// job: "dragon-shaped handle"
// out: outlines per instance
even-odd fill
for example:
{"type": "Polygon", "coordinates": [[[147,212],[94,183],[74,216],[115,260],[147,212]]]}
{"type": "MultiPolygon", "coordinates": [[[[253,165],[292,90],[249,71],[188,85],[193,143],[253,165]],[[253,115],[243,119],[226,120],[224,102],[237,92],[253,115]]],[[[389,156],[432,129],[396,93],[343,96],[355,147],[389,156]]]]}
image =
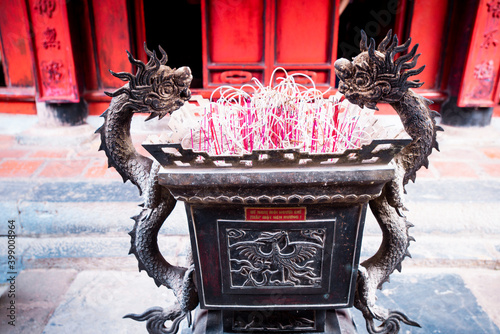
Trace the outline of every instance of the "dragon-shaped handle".
{"type": "Polygon", "coordinates": [[[159,250],[157,242],[157,235],[163,223],[175,206],[176,201],[168,190],[158,184],[158,173],[160,165],[155,161],[139,154],[134,148],[130,134],[130,124],[134,113],[149,113],[147,120],[157,117],[161,118],[183,106],[191,95],[189,88],[192,79],[191,70],[187,67],[175,69],[166,66],[167,56],[164,50],[160,47],[162,58],[158,59],[155,52],[151,52],[145,45],[145,50],[149,57],[148,64],[135,59],[127,52],[130,62],[138,68],[135,75],[126,72],[116,73],[109,71],[115,76],[129,83],[112,93],[105,93],[112,98],[109,108],[102,115],[105,123],[96,131],[101,137],[100,150],[104,150],[110,166],[115,168],[125,181],[129,180],[139,188],[143,201],[143,208],[139,214],[133,218],[135,222],[131,235],[131,252],[135,255],[139,264],[139,270],[145,270],[155,281],[157,285],[164,285],[173,290],[178,302],[165,312],[162,308],[151,308],[141,315],[126,315],[134,320],[146,321],[149,333],[177,333],[178,323],[198,305],[198,297],[193,278],[194,266],[187,268],[173,266],[164,259],[159,250]],[[173,325],[168,329],[164,326],[165,320],[173,320],[173,325]]]}
{"type": "Polygon", "coordinates": [[[416,80],[408,80],[409,77],[421,73],[426,66],[414,69],[420,54],[416,54],[418,43],[410,51],[395,60],[395,55],[408,51],[412,39],[399,46],[398,38],[390,31],[377,48],[373,38],[367,46],[367,36],[363,30],[360,46],[361,53],[352,60],[338,59],[334,64],[336,73],[340,80],[339,89],[351,103],[375,109],[378,102],[389,103],[397,112],[407,133],[413,140],[394,158],[395,178],[384,187],[381,196],[371,201],[369,205],[383,233],[382,243],[376,254],[362,263],[359,270],[355,300],[354,305],[363,313],[369,333],[399,333],[400,322],[415,326],[420,326],[415,322],[410,320],[400,312],[386,310],[376,305],[376,289],[381,288],[395,269],[401,270],[401,263],[406,256],[410,256],[408,250],[409,242],[415,240],[407,234],[411,225],[402,214],[402,210],[406,210],[403,203],[404,187],[410,180],[414,181],[418,170],[423,166],[428,167],[428,157],[434,148],[438,149],[435,132],[443,129],[436,125],[434,118],[438,113],[429,109],[430,101],[414,93],[410,88],[420,87],[423,83],[416,80]],[[375,318],[383,323],[377,327],[374,323],[375,318]]]}

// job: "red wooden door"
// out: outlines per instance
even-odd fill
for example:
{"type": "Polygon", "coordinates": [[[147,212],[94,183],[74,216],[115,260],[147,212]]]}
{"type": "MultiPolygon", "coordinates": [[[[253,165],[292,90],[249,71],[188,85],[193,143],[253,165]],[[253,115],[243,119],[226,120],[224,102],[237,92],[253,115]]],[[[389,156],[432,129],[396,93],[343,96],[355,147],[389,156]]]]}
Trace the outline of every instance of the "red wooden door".
{"type": "Polygon", "coordinates": [[[251,78],[255,77],[260,80],[264,79],[265,61],[265,43],[264,34],[266,30],[266,18],[269,19],[269,11],[264,0],[251,0],[247,1],[231,0],[202,1],[203,38],[204,50],[203,64],[204,70],[204,87],[217,86],[224,84],[230,84],[239,85],[250,82],[251,78]]]}
{"type": "MultiPolygon", "coordinates": [[[[333,85],[335,76],[332,65],[336,58],[337,42],[333,40],[336,36],[335,17],[335,11],[338,7],[335,1],[295,1],[292,6],[289,0],[277,0],[276,5],[275,20],[274,24],[276,37],[276,43],[274,47],[273,68],[282,67],[291,72],[301,72],[308,75],[318,84],[325,86],[333,85]]],[[[296,79],[308,84],[307,79],[296,79]]]]}
{"type": "Polygon", "coordinates": [[[291,72],[299,71],[309,75],[324,88],[334,84],[334,74],[333,63],[336,58],[336,50],[337,46],[336,33],[338,1],[333,0],[311,1],[300,0],[291,2],[282,0],[204,0],[202,3],[204,88],[211,88],[224,84],[239,86],[250,82],[253,76],[267,85],[275,68],[282,67],[291,72]]]}

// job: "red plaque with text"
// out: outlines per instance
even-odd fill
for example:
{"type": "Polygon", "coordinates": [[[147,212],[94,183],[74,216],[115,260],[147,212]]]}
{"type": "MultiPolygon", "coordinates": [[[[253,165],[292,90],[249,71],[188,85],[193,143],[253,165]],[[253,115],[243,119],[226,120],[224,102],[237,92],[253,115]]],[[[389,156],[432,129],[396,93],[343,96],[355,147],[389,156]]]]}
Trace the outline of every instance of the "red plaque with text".
{"type": "Polygon", "coordinates": [[[28,3],[34,37],[35,60],[37,69],[38,93],[37,100],[49,102],[78,102],[79,98],[70,33],[66,4],[65,0],[29,0],[28,3]]]}
{"type": "Polygon", "coordinates": [[[275,207],[271,208],[261,207],[245,207],[245,220],[250,221],[302,221],[306,219],[306,207],[275,207]]]}

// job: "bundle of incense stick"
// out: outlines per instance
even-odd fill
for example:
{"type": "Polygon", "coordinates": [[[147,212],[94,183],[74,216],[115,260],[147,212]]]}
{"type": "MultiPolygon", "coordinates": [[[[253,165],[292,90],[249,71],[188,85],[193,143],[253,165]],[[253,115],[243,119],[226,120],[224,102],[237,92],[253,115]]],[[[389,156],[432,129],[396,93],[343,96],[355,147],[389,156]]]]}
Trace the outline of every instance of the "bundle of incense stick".
{"type": "Polygon", "coordinates": [[[239,155],[249,153],[253,150],[296,149],[310,153],[326,153],[341,152],[348,148],[357,148],[371,141],[370,131],[365,130],[374,111],[351,104],[339,94],[324,99],[324,94],[316,88],[312,79],[304,74],[296,73],[288,75],[284,69],[278,68],[286,73],[283,78],[277,78],[277,84],[272,87],[274,72],[269,86],[263,86],[256,78],[253,85],[245,85],[238,89],[230,86],[219,87],[220,97],[216,102],[212,102],[205,107],[204,114],[196,127],[190,130],[182,142],[184,147],[189,147],[196,151],[205,151],[212,155],[239,155]],[[307,77],[311,83],[309,88],[294,81],[297,76],[307,77]]]}

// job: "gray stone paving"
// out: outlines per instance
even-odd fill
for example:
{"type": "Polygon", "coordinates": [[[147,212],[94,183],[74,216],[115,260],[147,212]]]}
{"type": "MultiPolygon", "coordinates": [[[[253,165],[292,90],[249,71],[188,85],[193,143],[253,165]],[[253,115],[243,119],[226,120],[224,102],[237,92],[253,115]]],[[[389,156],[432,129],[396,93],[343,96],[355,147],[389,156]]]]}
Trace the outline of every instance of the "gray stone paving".
{"type": "Polygon", "coordinates": [[[0,333],[10,334],[33,333],[41,333],[52,314],[59,304],[64,301],[66,292],[77,275],[77,271],[73,269],[54,269],[50,270],[42,269],[25,270],[16,278],[15,287],[15,298],[9,298],[8,293],[4,293],[0,299],[0,333]],[[10,300],[15,300],[16,314],[15,326],[8,325],[7,309],[10,305],[10,300]]]}
{"type": "Polygon", "coordinates": [[[133,334],[145,332],[145,324],[128,319],[123,319],[123,316],[129,313],[141,313],[151,306],[167,306],[174,298],[173,293],[165,287],[157,288],[146,273],[142,273],[115,271],[82,271],[77,276],[66,294],[63,302],[59,305],[43,330],[43,334],[57,334],[76,333],[80,334],[113,333],[133,334]]]}
{"type": "MultiPolygon", "coordinates": [[[[391,283],[384,285],[384,289],[378,293],[378,303],[389,309],[401,310],[411,319],[419,323],[422,328],[417,328],[405,325],[402,326],[401,333],[432,333],[453,334],[457,333],[468,334],[500,334],[500,330],[481,306],[475,296],[466,286],[463,279],[459,274],[447,272],[420,273],[413,271],[409,273],[396,274],[391,277],[391,283]]],[[[359,312],[353,312],[355,321],[358,325],[359,334],[367,333],[363,325],[363,319],[359,312]]],[[[497,271],[496,277],[500,280],[500,275],[497,271]]],[[[494,284],[491,288],[496,288],[494,284]]]]}
{"type": "MultiPolygon", "coordinates": [[[[145,324],[122,318],[127,313],[140,313],[152,306],[167,306],[175,300],[171,291],[163,287],[158,288],[144,272],[130,271],[130,265],[120,270],[83,270],[78,272],[73,269],[27,269],[18,276],[16,301],[17,311],[16,328],[7,325],[5,317],[0,318],[0,333],[86,334],[103,333],[146,333],[145,324]]],[[[390,283],[384,285],[384,289],[378,292],[378,302],[388,308],[404,311],[412,320],[418,321],[423,328],[416,328],[404,325],[400,333],[487,334],[499,334],[500,316],[496,291],[500,277],[500,271],[480,269],[439,268],[431,269],[411,267],[393,275],[390,283]]],[[[360,334],[366,333],[362,316],[357,310],[351,310],[360,334]]],[[[0,300],[0,308],[5,310],[8,302],[4,295],[0,300]]]]}

